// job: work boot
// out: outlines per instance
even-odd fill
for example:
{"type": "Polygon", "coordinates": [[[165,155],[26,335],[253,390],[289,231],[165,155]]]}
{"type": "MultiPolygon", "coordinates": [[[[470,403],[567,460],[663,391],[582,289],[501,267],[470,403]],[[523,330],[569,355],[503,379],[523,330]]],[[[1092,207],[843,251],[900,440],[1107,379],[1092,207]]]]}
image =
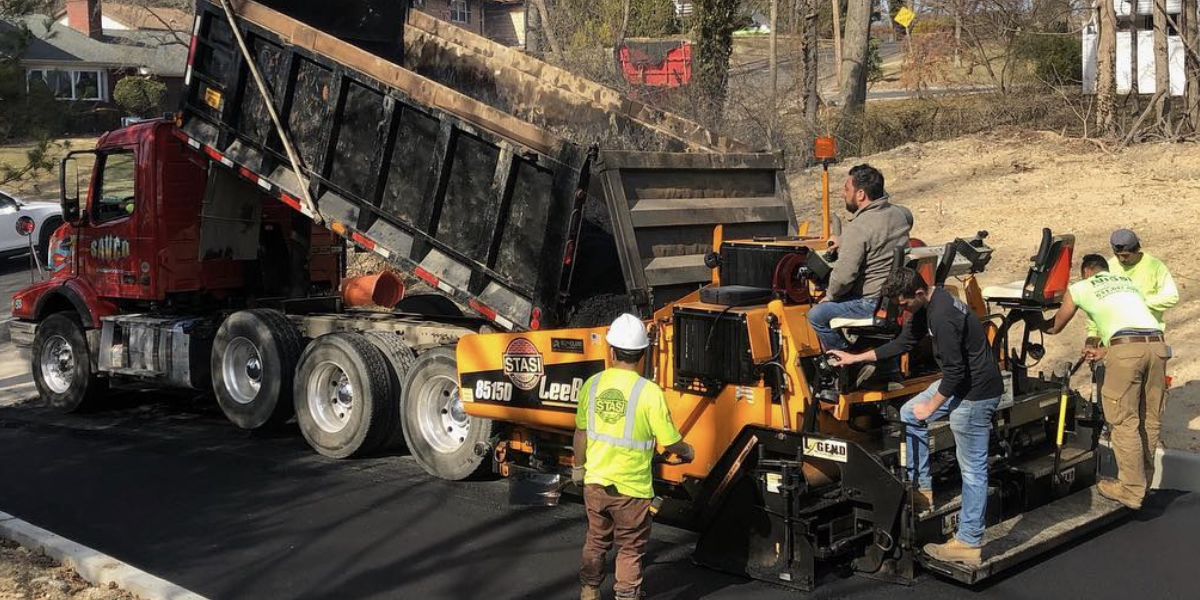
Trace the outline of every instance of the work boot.
{"type": "Polygon", "coordinates": [[[912,507],[914,514],[921,515],[932,511],[934,507],[934,498],[932,490],[918,490],[912,494],[912,507]]]}
{"type": "Polygon", "coordinates": [[[977,566],[981,564],[982,546],[971,546],[962,542],[955,537],[943,544],[928,544],[923,547],[924,552],[933,558],[945,562],[957,562],[966,564],[970,566],[977,566]]]}
{"type": "Polygon", "coordinates": [[[1141,504],[1140,500],[1135,501],[1130,499],[1121,484],[1116,479],[1102,479],[1096,485],[1097,491],[1106,498],[1116,501],[1133,510],[1140,510],[1141,504]]]}
{"type": "Polygon", "coordinates": [[[581,587],[580,600],[601,600],[602,596],[601,597],[600,587],[587,585],[586,584],[581,587]]]}

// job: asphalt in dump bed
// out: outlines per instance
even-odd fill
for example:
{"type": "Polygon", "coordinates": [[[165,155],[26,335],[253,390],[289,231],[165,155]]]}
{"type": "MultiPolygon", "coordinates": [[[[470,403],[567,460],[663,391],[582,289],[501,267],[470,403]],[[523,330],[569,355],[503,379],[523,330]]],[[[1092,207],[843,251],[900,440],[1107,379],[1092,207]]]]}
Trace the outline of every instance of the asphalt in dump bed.
{"type": "MultiPolygon", "coordinates": [[[[131,394],[122,407],[89,415],[62,417],[32,406],[0,409],[0,509],[128,562],[213,599],[358,598],[530,599],[578,597],[575,571],[584,529],[581,506],[571,503],[555,508],[511,508],[506,505],[506,484],[496,481],[451,484],[431,479],[406,455],[338,462],[313,455],[294,429],[268,435],[243,433],[224,423],[205,401],[154,403],[149,394],[131,394]]],[[[833,579],[809,596],[695,567],[688,559],[694,535],[667,527],[657,527],[651,544],[646,589],[651,599],[857,598],[1150,599],[1200,597],[1200,496],[1159,493],[1152,508],[974,590],[927,575],[912,588],[855,577],[833,579]]]]}

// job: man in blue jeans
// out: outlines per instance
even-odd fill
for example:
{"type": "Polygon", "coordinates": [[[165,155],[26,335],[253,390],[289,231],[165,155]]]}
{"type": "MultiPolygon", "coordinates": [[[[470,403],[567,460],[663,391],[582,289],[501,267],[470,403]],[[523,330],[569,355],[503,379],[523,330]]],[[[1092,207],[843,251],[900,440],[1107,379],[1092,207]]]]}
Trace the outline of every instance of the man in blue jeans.
{"type": "Polygon", "coordinates": [[[962,507],[957,535],[945,544],[926,544],[924,551],[935,559],[978,565],[981,561],[988,486],[987,461],[992,418],[1004,389],[1000,372],[991,352],[981,321],[967,306],[942,288],[931,288],[915,270],[905,267],[888,278],[881,292],[911,314],[898,338],[876,349],[858,354],[835,351],[830,352],[842,365],[890,359],[912,350],[927,334],[932,337],[934,354],[942,372],[942,378],[904,404],[901,410],[902,420],[908,424],[907,456],[910,477],[919,483],[913,509],[919,513],[930,510],[933,504],[932,477],[930,472],[927,423],[949,416],[962,482],[962,507]]]}
{"type": "Polygon", "coordinates": [[[895,248],[907,246],[913,221],[912,214],[908,209],[891,203],[886,194],[884,177],[880,171],[864,163],[851,169],[843,187],[843,192],[846,210],[851,213],[840,237],[830,240],[839,257],[833,263],[825,298],[808,312],[809,320],[824,350],[841,350],[847,347],[846,341],[829,326],[834,318],[867,318],[875,311],[881,289],[890,272],[895,248]]]}

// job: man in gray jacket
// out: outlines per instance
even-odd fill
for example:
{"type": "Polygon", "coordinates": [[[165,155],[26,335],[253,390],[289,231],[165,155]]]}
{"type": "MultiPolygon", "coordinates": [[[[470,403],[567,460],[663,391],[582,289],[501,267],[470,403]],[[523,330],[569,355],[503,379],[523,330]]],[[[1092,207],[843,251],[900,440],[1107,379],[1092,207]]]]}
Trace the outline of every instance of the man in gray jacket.
{"type": "Polygon", "coordinates": [[[866,318],[874,313],[883,284],[889,275],[895,247],[907,247],[913,221],[912,214],[907,208],[890,203],[885,190],[885,179],[880,171],[868,164],[852,167],[845,182],[843,192],[847,211],[851,213],[839,239],[832,240],[839,256],[834,264],[824,299],[809,311],[808,316],[824,350],[841,350],[847,347],[846,341],[829,326],[834,318],[866,318]]]}

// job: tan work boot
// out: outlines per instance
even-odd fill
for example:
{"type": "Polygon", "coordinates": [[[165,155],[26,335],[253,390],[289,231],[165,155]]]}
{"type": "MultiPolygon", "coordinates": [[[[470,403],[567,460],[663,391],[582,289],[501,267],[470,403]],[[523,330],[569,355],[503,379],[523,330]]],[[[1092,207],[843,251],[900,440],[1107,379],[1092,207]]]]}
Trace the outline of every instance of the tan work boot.
{"type": "Polygon", "coordinates": [[[932,490],[918,490],[912,494],[912,506],[914,514],[921,515],[932,511],[934,507],[934,498],[932,490]]]}
{"type": "Polygon", "coordinates": [[[1122,485],[1116,479],[1101,479],[1096,486],[1098,492],[1103,496],[1111,500],[1116,501],[1133,510],[1140,510],[1142,502],[1129,499],[1122,485]]]}
{"type": "Polygon", "coordinates": [[[981,565],[982,546],[975,547],[968,545],[953,537],[950,541],[942,544],[928,544],[923,547],[924,552],[933,558],[945,562],[958,562],[973,566],[981,565]]]}
{"type": "Polygon", "coordinates": [[[580,594],[580,600],[601,600],[602,596],[601,595],[600,588],[595,586],[583,585],[580,594]]]}

